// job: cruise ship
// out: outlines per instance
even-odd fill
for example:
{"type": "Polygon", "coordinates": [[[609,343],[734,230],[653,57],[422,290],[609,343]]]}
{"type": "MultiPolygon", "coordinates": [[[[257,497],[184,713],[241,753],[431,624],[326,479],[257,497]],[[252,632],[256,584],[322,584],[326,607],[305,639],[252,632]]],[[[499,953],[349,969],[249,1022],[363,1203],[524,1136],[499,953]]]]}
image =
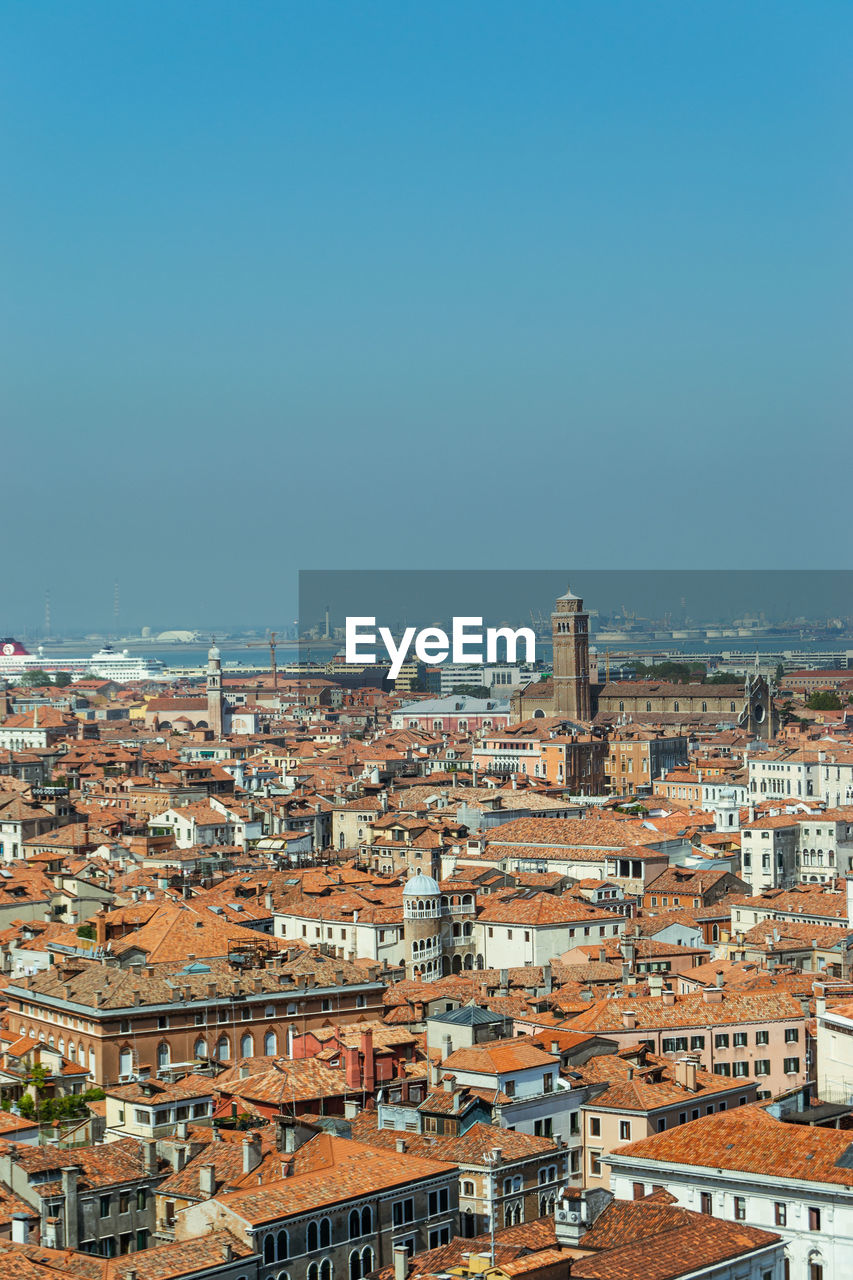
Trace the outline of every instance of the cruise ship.
{"type": "Polygon", "coordinates": [[[100,651],[92,655],[87,667],[88,672],[97,678],[123,683],[135,681],[165,679],[166,665],[157,658],[129,654],[127,648],[119,652],[106,644],[100,651]]]}
{"type": "Polygon", "coordinates": [[[117,651],[108,644],[89,658],[47,654],[41,645],[31,654],[21,642],[11,637],[0,638],[0,679],[17,682],[29,671],[43,671],[51,675],[64,671],[76,679],[91,675],[97,678],[123,683],[148,680],[167,679],[165,664],[156,658],[129,654],[128,650],[117,651]]]}

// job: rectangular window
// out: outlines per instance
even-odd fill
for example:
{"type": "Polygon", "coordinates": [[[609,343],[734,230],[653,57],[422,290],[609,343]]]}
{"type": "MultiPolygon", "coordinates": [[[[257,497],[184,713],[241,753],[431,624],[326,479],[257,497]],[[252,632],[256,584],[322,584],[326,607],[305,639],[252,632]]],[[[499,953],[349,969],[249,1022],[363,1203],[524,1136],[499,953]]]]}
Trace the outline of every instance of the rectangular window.
{"type": "Polygon", "coordinates": [[[755,1033],[755,1042],[756,1046],[769,1044],[769,1030],[760,1030],[755,1033]]]}
{"type": "Polygon", "coordinates": [[[713,1213],[711,1194],[706,1192],[700,1192],[700,1212],[711,1217],[713,1213]]]}
{"type": "Polygon", "coordinates": [[[799,1058],[792,1058],[794,1057],[784,1059],[784,1072],[789,1074],[792,1073],[799,1073],[800,1063],[799,1058]]]}
{"type": "Polygon", "coordinates": [[[762,1060],[756,1060],[754,1066],[755,1076],[765,1076],[770,1074],[771,1065],[770,1060],[760,1059],[762,1060]]]}
{"type": "Polygon", "coordinates": [[[793,1043],[798,1042],[799,1036],[799,1029],[794,1027],[785,1029],[785,1043],[793,1043]]]}
{"type": "Polygon", "coordinates": [[[515,1080],[505,1080],[503,1091],[507,1096],[511,1098],[515,1096],[515,1080]]]}
{"type": "Polygon", "coordinates": [[[747,1077],[749,1073],[749,1066],[748,1062],[743,1061],[733,1063],[733,1075],[736,1077],[747,1077]]]}
{"type": "Polygon", "coordinates": [[[645,1194],[645,1184],[641,1182],[634,1182],[632,1185],[632,1196],[634,1200],[644,1199],[645,1194]]]}
{"type": "Polygon", "coordinates": [[[663,1054],[679,1052],[686,1052],[688,1043],[687,1037],[671,1037],[662,1039],[661,1047],[663,1054]]]}
{"type": "Polygon", "coordinates": [[[779,1226],[785,1226],[787,1222],[787,1206],[785,1202],[775,1202],[774,1209],[775,1224],[779,1226]]]}
{"type": "Polygon", "coordinates": [[[413,1198],[406,1198],[406,1199],[394,1202],[392,1208],[392,1223],[394,1227],[400,1226],[414,1221],[414,1202],[413,1198]]]}
{"type": "Polygon", "coordinates": [[[428,1213],[431,1218],[439,1214],[448,1212],[449,1204],[449,1193],[447,1187],[429,1192],[428,1198],[428,1213]]]}
{"type": "Polygon", "coordinates": [[[619,1137],[621,1141],[631,1141],[631,1122],[626,1120],[619,1121],[619,1137]]]}
{"type": "Polygon", "coordinates": [[[729,1048],[729,1037],[728,1033],[717,1033],[714,1038],[714,1042],[715,1048],[729,1048]]]}
{"type": "Polygon", "coordinates": [[[733,1035],[733,1047],[747,1047],[747,1032],[735,1032],[733,1035]]]}
{"type": "Polygon", "coordinates": [[[590,1149],[589,1156],[589,1175],[596,1178],[601,1176],[602,1169],[601,1160],[601,1149],[590,1149]]]}
{"type": "Polygon", "coordinates": [[[110,1215],[111,1201],[111,1197],[108,1195],[103,1195],[100,1197],[99,1208],[99,1214],[101,1218],[105,1218],[110,1215]]]}
{"type": "Polygon", "coordinates": [[[600,1136],[601,1132],[601,1122],[599,1117],[594,1116],[590,1118],[590,1126],[589,1131],[591,1136],[600,1136]]]}
{"type": "Polygon", "coordinates": [[[809,1231],[821,1231],[821,1210],[817,1207],[810,1206],[808,1211],[809,1227],[809,1231]]]}
{"type": "Polygon", "coordinates": [[[746,1204],[745,1197],[739,1196],[733,1197],[734,1207],[734,1219],[740,1221],[744,1221],[746,1217],[746,1204]]]}
{"type": "Polygon", "coordinates": [[[549,1093],[553,1091],[553,1073],[544,1073],[543,1078],[543,1090],[545,1093],[549,1093]]]}
{"type": "Polygon", "coordinates": [[[695,1035],[690,1038],[690,1050],[704,1050],[705,1046],[705,1037],[703,1036],[695,1035]]]}
{"type": "Polygon", "coordinates": [[[450,1243],[450,1228],[448,1224],[439,1228],[431,1229],[428,1234],[428,1245],[429,1249],[434,1249],[450,1243]]]}

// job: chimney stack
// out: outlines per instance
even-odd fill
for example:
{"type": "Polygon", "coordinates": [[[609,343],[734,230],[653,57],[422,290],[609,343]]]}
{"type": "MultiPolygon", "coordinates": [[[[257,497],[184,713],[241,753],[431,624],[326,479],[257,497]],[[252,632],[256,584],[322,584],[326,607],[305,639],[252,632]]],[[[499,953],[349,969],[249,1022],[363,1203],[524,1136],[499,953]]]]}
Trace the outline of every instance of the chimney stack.
{"type": "Polygon", "coordinates": [[[16,1213],[12,1215],[12,1241],[16,1243],[26,1244],[29,1240],[29,1218],[27,1214],[23,1213],[16,1213]]]}
{"type": "Polygon", "coordinates": [[[393,1250],[394,1280],[407,1280],[409,1257],[406,1247],[395,1246],[393,1250]]]}

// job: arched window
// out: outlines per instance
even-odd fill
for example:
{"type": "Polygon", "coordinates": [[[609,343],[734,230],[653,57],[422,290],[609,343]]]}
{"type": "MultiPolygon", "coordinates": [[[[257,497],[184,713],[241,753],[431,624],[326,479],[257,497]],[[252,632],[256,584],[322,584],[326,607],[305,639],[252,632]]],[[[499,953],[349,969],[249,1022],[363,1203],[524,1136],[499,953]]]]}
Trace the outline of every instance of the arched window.
{"type": "Polygon", "coordinates": [[[132,1049],[129,1047],[125,1047],[120,1050],[119,1059],[119,1076],[130,1076],[132,1073],[132,1049]]]}
{"type": "Polygon", "coordinates": [[[275,1239],[274,1234],[270,1233],[264,1240],[264,1264],[271,1264],[275,1259],[275,1239]]]}
{"type": "Polygon", "coordinates": [[[289,1239],[287,1229],[280,1229],[276,1238],[276,1259],[280,1261],[287,1259],[289,1251],[289,1239]]]}
{"type": "Polygon", "coordinates": [[[170,1062],[170,1049],[167,1042],[161,1041],[157,1048],[157,1065],[159,1071],[168,1067],[170,1062]]]}
{"type": "Polygon", "coordinates": [[[361,1225],[362,1235],[367,1235],[372,1233],[373,1227],[372,1209],[368,1206],[362,1209],[361,1220],[361,1225]]]}
{"type": "Polygon", "coordinates": [[[268,1056],[276,1055],[277,1051],[277,1038],[275,1032],[271,1030],[264,1035],[264,1054],[268,1056]]]}
{"type": "Polygon", "coordinates": [[[252,1057],[254,1053],[253,1039],[251,1034],[247,1033],[242,1036],[240,1043],[240,1051],[241,1057],[252,1057]]]}
{"type": "Polygon", "coordinates": [[[325,1217],[320,1220],[319,1227],[320,1248],[328,1248],[331,1244],[331,1225],[329,1217],[325,1217]]]}
{"type": "Polygon", "coordinates": [[[217,1058],[221,1061],[227,1061],[230,1056],[230,1048],[228,1038],[224,1033],[217,1042],[216,1053],[217,1058]]]}
{"type": "Polygon", "coordinates": [[[361,1234],[361,1223],[359,1211],[353,1208],[349,1216],[349,1233],[350,1239],[358,1238],[361,1234]]]}
{"type": "Polygon", "coordinates": [[[206,1059],[208,1055],[207,1045],[205,1039],[200,1037],[195,1043],[193,1053],[195,1058],[206,1059]]]}
{"type": "MultiPolygon", "coordinates": [[[[319,1280],[319,1265],[315,1262],[309,1265],[307,1272],[307,1280],[319,1280]]],[[[310,1243],[309,1245],[309,1251],[310,1249],[310,1243]]]]}
{"type": "MultiPolygon", "coordinates": [[[[306,1236],[306,1250],[309,1254],[317,1250],[318,1244],[318,1230],[317,1223],[312,1221],[308,1224],[306,1236]]],[[[308,1274],[310,1280],[311,1274],[310,1266],[308,1274]]],[[[311,1265],[316,1268],[316,1263],[311,1265]]]]}
{"type": "Polygon", "coordinates": [[[470,1180],[466,1180],[462,1182],[461,1191],[464,1196],[474,1196],[475,1192],[474,1182],[470,1180]]]}

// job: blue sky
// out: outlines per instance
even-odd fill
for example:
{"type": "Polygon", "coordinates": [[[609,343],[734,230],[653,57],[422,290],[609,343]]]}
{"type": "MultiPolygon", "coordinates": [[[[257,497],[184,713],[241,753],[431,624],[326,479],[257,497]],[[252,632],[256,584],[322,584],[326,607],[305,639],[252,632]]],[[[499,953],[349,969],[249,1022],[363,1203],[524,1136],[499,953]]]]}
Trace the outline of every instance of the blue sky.
{"type": "Polygon", "coordinates": [[[390,3],[6,3],[0,4],[0,153],[5,181],[0,209],[4,555],[0,632],[38,624],[50,588],[55,628],[107,625],[118,577],[126,623],[189,627],[215,617],[274,625],[290,614],[296,570],[307,567],[846,567],[852,546],[845,487],[850,447],[852,7],[844,3],[390,3]]]}

